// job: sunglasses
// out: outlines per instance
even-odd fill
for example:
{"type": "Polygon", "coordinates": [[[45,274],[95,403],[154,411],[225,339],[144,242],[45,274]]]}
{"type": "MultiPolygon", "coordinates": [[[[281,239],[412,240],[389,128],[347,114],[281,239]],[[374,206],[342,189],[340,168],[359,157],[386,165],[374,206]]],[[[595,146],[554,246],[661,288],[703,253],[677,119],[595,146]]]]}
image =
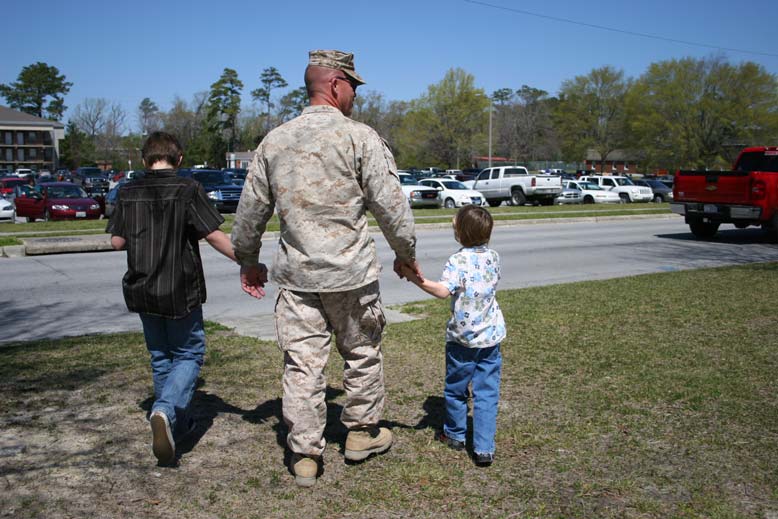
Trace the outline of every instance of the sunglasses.
{"type": "Polygon", "coordinates": [[[352,88],[355,93],[359,85],[351,79],[347,77],[336,76],[334,79],[339,79],[348,82],[352,88]]]}

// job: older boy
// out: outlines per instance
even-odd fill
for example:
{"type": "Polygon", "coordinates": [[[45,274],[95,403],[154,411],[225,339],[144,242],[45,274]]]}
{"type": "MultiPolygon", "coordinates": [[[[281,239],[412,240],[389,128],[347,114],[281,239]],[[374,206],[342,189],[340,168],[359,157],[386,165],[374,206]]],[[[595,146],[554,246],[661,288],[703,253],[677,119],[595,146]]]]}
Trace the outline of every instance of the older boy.
{"type": "Polygon", "coordinates": [[[218,227],[224,220],[209,202],[201,185],[192,179],[176,176],[176,170],[183,160],[183,151],[175,136],[162,132],[153,132],[142,148],[143,163],[147,169],[146,176],[122,186],[114,213],[107,227],[113,248],[119,250],[126,248],[128,269],[123,279],[123,291],[128,310],[140,313],[147,347],[150,354],[155,397],[150,416],[153,452],[161,465],[175,462],[175,441],[194,428],[188,412],[205,351],[205,338],[201,305],[206,301],[206,289],[198,242],[202,237],[217,250],[234,261],[235,257],[229,239],[218,227]]]}

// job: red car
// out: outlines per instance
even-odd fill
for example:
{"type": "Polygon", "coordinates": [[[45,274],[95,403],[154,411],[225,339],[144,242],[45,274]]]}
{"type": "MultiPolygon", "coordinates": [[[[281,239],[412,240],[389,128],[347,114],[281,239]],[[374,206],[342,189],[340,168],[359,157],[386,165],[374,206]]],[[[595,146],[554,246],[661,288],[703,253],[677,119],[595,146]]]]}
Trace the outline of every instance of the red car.
{"type": "Polygon", "coordinates": [[[15,201],[17,216],[26,217],[29,222],[37,219],[52,220],[97,219],[102,215],[101,205],[95,200],[89,197],[81,187],[71,183],[63,182],[41,184],[32,190],[23,186],[17,188],[15,201]]]}
{"type": "Polygon", "coordinates": [[[24,185],[30,183],[26,179],[18,177],[4,177],[0,179],[0,196],[7,195],[14,193],[14,187],[24,185]]]}

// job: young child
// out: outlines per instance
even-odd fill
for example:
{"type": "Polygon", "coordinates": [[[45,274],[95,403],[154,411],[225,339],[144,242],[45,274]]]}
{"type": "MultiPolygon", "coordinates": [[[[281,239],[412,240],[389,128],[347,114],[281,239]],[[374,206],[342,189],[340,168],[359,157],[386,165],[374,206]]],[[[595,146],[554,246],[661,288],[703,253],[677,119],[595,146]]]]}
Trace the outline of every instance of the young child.
{"type": "Polygon", "coordinates": [[[201,185],[192,179],[177,176],[176,171],[183,158],[183,150],[175,136],[162,132],[154,132],[147,138],[142,150],[143,163],[147,170],[146,175],[121,187],[115,211],[106,229],[111,235],[111,244],[115,250],[126,249],[128,269],[122,283],[125,301],[129,310],[140,314],[147,347],[150,354],[155,400],[151,410],[152,450],[161,465],[175,462],[175,441],[195,428],[188,412],[205,352],[205,338],[201,305],[206,301],[205,282],[198,244],[201,238],[230,259],[236,260],[229,238],[218,228],[224,220],[209,202],[201,185]]]}
{"type": "Polygon", "coordinates": [[[464,450],[467,425],[468,384],[472,383],[473,409],[473,447],[475,463],[480,466],[490,466],[494,458],[496,425],[502,362],[500,344],[506,335],[504,319],[495,297],[497,284],[500,278],[499,254],[487,247],[493,225],[491,214],[481,207],[467,205],[460,209],[454,218],[453,225],[456,239],[463,247],[451,256],[445,266],[439,282],[421,279],[408,269],[403,270],[406,277],[426,292],[439,298],[452,297],[451,314],[446,331],[446,373],[444,394],[446,409],[446,419],[443,429],[436,438],[456,450],[464,450]]]}

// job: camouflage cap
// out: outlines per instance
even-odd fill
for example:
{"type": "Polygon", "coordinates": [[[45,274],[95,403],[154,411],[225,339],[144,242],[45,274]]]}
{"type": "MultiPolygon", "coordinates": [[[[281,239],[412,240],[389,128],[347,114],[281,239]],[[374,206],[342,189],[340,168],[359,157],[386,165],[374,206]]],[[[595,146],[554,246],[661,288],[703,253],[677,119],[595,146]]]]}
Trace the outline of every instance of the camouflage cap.
{"type": "Polygon", "coordinates": [[[318,66],[342,71],[360,85],[365,84],[365,81],[358,75],[354,69],[354,57],[352,53],[347,53],[336,50],[313,50],[309,52],[309,65],[318,66]]]}

